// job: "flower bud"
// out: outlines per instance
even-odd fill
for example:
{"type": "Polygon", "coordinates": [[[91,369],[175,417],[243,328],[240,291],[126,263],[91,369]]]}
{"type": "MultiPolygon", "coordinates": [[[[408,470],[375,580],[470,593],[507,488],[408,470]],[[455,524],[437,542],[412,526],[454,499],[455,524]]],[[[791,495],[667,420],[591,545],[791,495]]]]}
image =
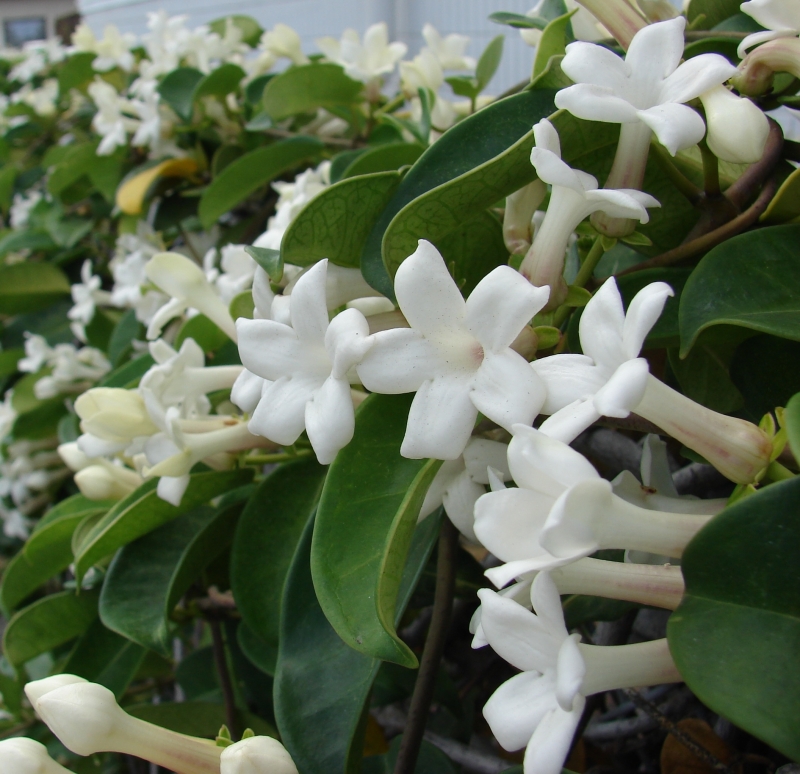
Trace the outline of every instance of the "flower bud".
{"type": "Polygon", "coordinates": [[[139,436],[148,436],[159,431],[148,415],[143,399],[137,391],[118,388],[99,388],[90,389],[78,397],[75,403],[75,410],[81,420],[81,428],[84,433],[89,433],[104,440],[115,441],[127,440],[139,436]]]}
{"type": "Polygon", "coordinates": [[[736,163],[753,163],[762,157],[769,133],[769,123],[765,114],[752,102],[746,98],[738,97],[721,85],[700,95],[706,115],[707,131],[706,140],[711,151],[721,160],[736,163]]]}
{"type": "Polygon", "coordinates": [[[24,688],[27,697],[34,709],[36,711],[38,701],[47,693],[67,685],[89,682],[78,676],[70,674],[58,674],[49,677],[27,683],[24,688]]]}
{"type": "Polygon", "coordinates": [[[242,740],[224,749],[221,756],[220,765],[220,774],[297,774],[298,771],[291,757],[282,744],[273,738],[265,736],[254,736],[242,740]]]}
{"type": "Polygon", "coordinates": [[[79,447],[77,442],[73,441],[68,443],[60,444],[57,449],[59,455],[67,467],[71,470],[75,472],[82,470],[93,463],[90,459],[79,447]]]}
{"type": "Polygon", "coordinates": [[[0,741],[0,758],[3,774],[70,774],[68,770],[63,767],[50,757],[44,745],[32,739],[25,737],[17,737],[0,741]]]}
{"type": "Polygon", "coordinates": [[[106,460],[98,459],[96,463],[85,467],[75,474],[74,480],[83,495],[92,500],[117,499],[122,499],[139,487],[144,481],[135,471],[113,464],[106,460]]]}

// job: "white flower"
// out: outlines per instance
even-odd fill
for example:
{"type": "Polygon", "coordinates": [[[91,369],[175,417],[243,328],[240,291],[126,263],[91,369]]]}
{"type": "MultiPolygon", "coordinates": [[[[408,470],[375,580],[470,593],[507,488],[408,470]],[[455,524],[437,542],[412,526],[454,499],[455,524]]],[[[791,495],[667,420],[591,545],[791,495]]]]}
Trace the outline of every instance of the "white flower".
{"type": "Polygon", "coordinates": [[[750,99],[736,96],[721,84],[700,95],[706,118],[708,147],[721,160],[736,163],[752,163],[762,158],[769,133],[769,123],[765,114],[750,99]]]}
{"type": "Polygon", "coordinates": [[[238,320],[239,349],[243,364],[251,372],[272,383],[264,386],[262,396],[250,421],[250,430],[282,445],[292,445],[305,429],[319,460],[324,464],[331,462],[340,448],[349,443],[354,431],[354,415],[350,390],[350,370],[360,361],[372,342],[366,318],[353,308],[338,314],[329,324],[326,297],[327,259],[313,266],[297,283],[290,297],[290,325],[272,320],[238,320]]]}
{"type": "Polygon", "coordinates": [[[115,252],[109,266],[114,278],[114,285],[111,292],[111,303],[118,307],[135,309],[137,320],[148,325],[156,312],[169,301],[168,296],[154,289],[142,290],[142,286],[149,282],[145,272],[145,265],[155,254],[164,250],[164,246],[158,234],[143,220],[138,220],[136,234],[121,234],[116,241],[115,252]]]}
{"type": "Polygon", "coordinates": [[[132,33],[121,34],[118,28],[113,25],[106,25],[104,29],[103,38],[98,40],[91,29],[87,24],[83,23],[78,26],[72,38],[73,51],[84,51],[98,54],[92,64],[93,70],[104,73],[116,67],[130,73],[135,67],[135,59],[131,51],[137,44],[137,37],[132,33]]]}
{"type": "Polygon", "coordinates": [[[251,736],[227,747],[222,752],[220,762],[220,774],[297,774],[297,769],[288,752],[282,744],[275,739],[264,736],[251,736]]]}
{"type": "Polygon", "coordinates": [[[800,33],[800,6],[791,0],[750,0],[741,4],[741,11],[751,16],[765,30],[750,34],[741,41],[737,50],[738,56],[743,60],[748,49],[768,41],[786,37],[797,37],[800,33]]]}
{"type": "Polygon", "coordinates": [[[70,774],[68,770],[63,767],[50,757],[45,746],[35,740],[25,737],[14,737],[0,741],[0,757],[7,768],[7,774],[70,774]]]}
{"type": "Polygon", "coordinates": [[[94,316],[97,305],[107,305],[111,303],[111,294],[101,289],[101,278],[92,274],[92,266],[91,261],[87,259],[82,265],[81,272],[81,282],[71,285],[71,293],[74,304],[72,308],[68,311],[67,316],[72,322],[70,327],[77,338],[82,341],[86,342],[85,326],[90,323],[94,316]]]}
{"type": "Polygon", "coordinates": [[[330,37],[317,39],[317,45],[329,61],[340,64],[351,78],[367,83],[393,71],[396,64],[407,52],[407,46],[400,42],[388,43],[388,27],[384,21],[371,26],[365,31],[363,45],[357,31],[349,28],[345,30],[340,41],[330,37]]]}
{"type": "Polygon", "coordinates": [[[28,84],[18,91],[12,97],[12,102],[17,103],[24,103],[33,109],[36,114],[45,117],[50,117],[55,115],[57,109],[57,105],[59,90],[57,79],[46,79],[40,88],[33,88],[28,84]]]}
{"type": "Polygon", "coordinates": [[[504,481],[510,480],[511,476],[507,462],[507,445],[502,443],[482,438],[473,437],[469,441],[461,457],[456,460],[445,461],[432,481],[422,505],[419,517],[420,522],[442,504],[450,519],[464,536],[474,543],[480,543],[474,532],[474,507],[479,497],[486,493],[485,486],[489,484],[488,468],[492,468],[504,481]]]}
{"type": "Polygon", "coordinates": [[[471,38],[467,36],[456,34],[450,34],[443,38],[432,24],[426,23],[421,31],[429,49],[437,59],[442,69],[449,70],[474,70],[477,60],[464,54],[471,38]]]}
{"type": "Polygon", "coordinates": [[[44,198],[42,193],[38,191],[31,191],[26,194],[15,194],[9,213],[9,221],[12,229],[20,229],[27,225],[29,220],[30,214],[34,207],[44,198]]]}
{"type": "Polygon", "coordinates": [[[105,440],[119,442],[127,442],[136,437],[154,434],[158,429],[149,418],[144,400],[138,392],[119,388],[98,387],[89,389],[77,398],[74,405],[75,411],[80,419],[81,431],[105,440]]]}
{"type": "Polygon", "coordinates": [[[711,411],[677,392],[649,374],[649,367],[645,358],[637,357],[648,333],[659,316],[672,289],[664,283],[652,283],[641,290],[633,299],[626,314],[615,281],[611,277],[596,293],[584,310],[579,327],[583,355],[555,355],[537,361],[531,365],[547,385],[547,398],[541,412],[552,415],[540,428],[549,435],[568,442],[602,416],[622,418],[634,411],[701,455],[732,481],[745,484],[753,481],[769,462],[772,445],[765,433],[750,422],[711,411]]]}
{"type": "Polygon", "coordinates": [[[58,63],[64,60],[67,50],[58,38],[51,38],[45,41],[41,40],[26,42],[23,46],[23,59],[14,66],[8,76],[9,80],[25,82],[31,81],[34,77],[45,72],[50,65],[58,63]]]}
{"type": "Polygon", "coordinates": [[[648,194],[632,189],[599,190],[596,178],[582,171],[573,169],[561,160],[560,140],[554,127],[546,118],[533,126],[536,145],[532,150],[530,158],[540,180],[552,186],[551,197],[545,216],[520,267],[520,272],[534,284],[552,288],[546,309],[555,309],[566,298],[567,288],[563,276],[564,266],[569,239],[577,226],[592,213],[601,211],[613,217],[632,218],[646,224],[650,218],[645,207],[659,207],[659,202],[648,194]]]}
{"type": "Polygon", "coordinates": [[[51,373],[38,380],[34,386],[34,395],[41,400],[54,397],[63,393],[81,392],[98,380],[111,370],[111,365],[104,353],[94,347],[83,347],[77,350],[72,344],[57,344],[46,364],[52,367],[51,373]]]}
{"type": "Polygon", "coordinates": [[[214,268],[209,271],[210,267],[216,261],[217,250],[213,249],[207,253],[204,259],[204,264],[208,262],[206,269],[208,280],[214,283],[223,301],[228,304],[239,294],[251,287],[258,264],[253,259],[245,250],[245,245],[228,244],[221,248],[220,271],[214,268]]]}
{"type": "Polygon", "coordinates": [[[417,251],[402,263],[395,276],[395,291],[400,307],[411,327],[375,333],[375,344],[357,369],[364,385],[373,392],[389,394],[416,392],[400,454],[413,458],[457,459],[468,442],[479,411],[508,430],[516,422],[531,424],[545,399],[543,386],[520,355],[509,348],[520,331],[545,304],[550,290],[533,286],[510,267],[498,267],[483,279],[465,302],[434,245],[421,239],[417,251]]]}
{"type": "Polygon", "coordinates": [[[250,63],[248,69],[251,77],[264,73],[271,69],[277,60],[281,58],[287,58],[295,65],[307,64],[309,60],[302,50],[302,41],[294,29],[282,23],[278,23],[270,30],[265,31],[260,38],[257,58],[250,63]]]}
{"type": "Polygon", "coordinates": [[[55,350],[49,345],[44,337],[40,335],[25,331],[25,350],[26,356],[18,361],[17,366],[18,370],[24,373],[35,373],[48,364],[55,355],[55,350]]]}
{"type": "Polygon", "coordinates": [[[503,229],[504,242],[510,254],[515,255],[525,255],[530,247],[533,237],[534,227],[533,218],[539,206],[547,195],[547,188],[542,179],[538,179],[506,197],[504,212],[503,229]]]}
{"type": "Polygon", "coordinates": [[[88,92],[98,109],[92,121],[92,126],[103,138],[97,148],[97,155],[111,155],[116,148],[126,146],[128,134],[137,130],[140,122],[124,112],[131,112],[132,108],[128,100],[120,96],[114,87],[97,77],[95,81],[88,86],[88,92]]]}
{"type": "Polygon", "coordinates": [[[0,404],[0,442],[11,432],[12,428],[17,416],[17,412],[13,406],[13,392],[9,389],[5,394],[3,401],[0,404]]]}
{"type": "Polygon", "coordinates": [[[481,622],[488,642],[499,655],[522,672],[499,687],[484,707],[483,714],[501,746],[510,751],[526,747],[524,767],[529,774],[559,774],[570,747],[588,695],[619,688],[677,682],[682,679],[673,663],[665,640],[609,648],[580,644],[580,634],[569,635],[565,627],[558,589],[547,573],[540,573],[534,581],[531,590],[532,612],[512,600],[487,589],[478,591],[482,606],[481,622]]]}

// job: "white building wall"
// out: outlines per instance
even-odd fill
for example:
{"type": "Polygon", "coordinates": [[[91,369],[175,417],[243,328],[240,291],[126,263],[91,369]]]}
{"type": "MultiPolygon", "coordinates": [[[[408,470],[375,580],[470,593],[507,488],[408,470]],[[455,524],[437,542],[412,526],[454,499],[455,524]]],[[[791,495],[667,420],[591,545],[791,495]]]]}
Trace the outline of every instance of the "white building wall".
{"type": "Polygon", "coordinates": [[[317,51],[315,39],[325,35],[339,37],[345,28],[352,27],[361,32],[374,22],[387,21],[392,40],[401,40],[409,45],[409,57],[415,55],[424,43],[421,34],[422,26],[429,21],[443,34],[457,32],[472,37],[468,54],[477,57],[489,41],[498,34],[506,35],[504,55],[499,69],[489,88],[490,93],[498,94],[529,75],[533,59],[533,50],[522,42],[517,31],[488,21],[488,16],[495,11],[526,13],[536,0],[190,0],[78,0],[80,12],[96,33],[100,33],[106,24],[114,24],[123,31],[143,34],[146,30],[147,13],[164,8],[170,15],[187,14],[190,25],[199,25],[229,14],[243,14],[253,16],[265,29],[281,21],[296,29],[300,35],[307,54],[317,51]]]}

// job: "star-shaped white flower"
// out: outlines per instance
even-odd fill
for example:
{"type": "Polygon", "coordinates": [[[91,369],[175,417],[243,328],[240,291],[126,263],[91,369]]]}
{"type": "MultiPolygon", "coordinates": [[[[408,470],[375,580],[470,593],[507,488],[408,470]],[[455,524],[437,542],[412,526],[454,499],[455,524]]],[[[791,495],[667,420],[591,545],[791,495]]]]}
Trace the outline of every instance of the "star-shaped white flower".
{"type": "Polygon", "coordinates": [[[354,413],[350,390],[350,372],[372,344],[366,319],[355,309],[345,310],[329,322],[326,295],[327,259],[316,264],[299,279],[290,297],[290,325],[272,320],[237,320],[241,361],[249,371],[272,383],[264,385],[262,395],[249,424],[251,431],[282,445],[292,445],[305,429],[317,456],[324,465],[330,463],[338,451],[351,440],[354,430],[354,413]]]}
{"type": "Polygon", "coordinates": [[[479,283],[465,302],[436,247],[422,239],[417,250],[402,263],[395,277],[395,296],[411,328],[384,331],[374,334],[375,344],[357,368],[363,384],[372,391],[387,394],[416,392],[400,454],[410,458],[433,458],[451,460],[459,457],[467,444],[479,412],[506,429],[518,422],[531,425],[545,398],[543,386],[524,359],[509,347],[523,328],[546,303],[550,290],[533,286],[507,265],[496,268],[479,283]]]}
{"type": "Polygon", "coordinates": [[[406,54],[407,47],[404,43],[398,42],[388,43],[388,28],[385,21],[372,25],[365,31],[363,45],[356,30],[348,28],[343,32],[341,40],[329,37],[320,38],[316,42],[327,59],[341,65],[351,78],[367,83],[378,77],[391,73],[400,59],[406,54]]]}
{"type": "Polygon", "coordinates": [[[476,65],[476,59],[466,56],[465,52],[470,40],[468,36],[453,33],[443,37],[432,24],[426,23],[421,31],[428,48],[434,54],[443,70],[473,70],[476,65]]]}

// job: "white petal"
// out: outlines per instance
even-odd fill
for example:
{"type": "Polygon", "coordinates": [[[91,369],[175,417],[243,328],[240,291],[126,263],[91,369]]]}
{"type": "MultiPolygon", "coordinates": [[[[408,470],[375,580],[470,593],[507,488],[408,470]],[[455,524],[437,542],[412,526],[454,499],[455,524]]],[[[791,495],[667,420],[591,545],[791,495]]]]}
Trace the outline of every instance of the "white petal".
{"type": "Polygon", "coordinates": [[[375,340],[369,338],[369,325],[362,313],[355,309],[347,309],[335,317],[330,324],[325,335],[325,346],[329,357],[333,364],[332,375],[338,379],[343,379],[351,368],[360,362],[375,340]]]}
{"type": "MultiPolygon", "coordinates": [[[[601,211],[612,217],[629,218],[635,219],[642,223],[648,223],[649,215],[643,204],[635,197],[630,195],[627,190],[601,189],[586,192],[585,196],[587,204],[592,211],[601,211]]],[[[649,206],[661,206],[656,200],[648,196],[650,200],[649,206]]]]}
{"type": "Polygon", "coordinates": [[[157,487],[157,493],[159,498],[177,507],[180,506],[181,501],[190,481],[190,477],[188,474],[180,477],[173,477],[163,476],[159,479],[157,487]]]}
{"type": "Polygon", "coordinates": [[[483,709],[483,714],[496,739],[505,750],[514,751],[525,747],[545,715],[557,706],[554,695],[555,688],[552,674],[544,675],[534,672],[524,672],[503,683],[492,695],[483,709]]]}
{"type": "Polygon", "coordinates": [[[674,156],[677,152],[697,144],[703,137],[705,133],[705,124],[699,114],[688,106],[676,103],[668,102],[645,110],[637,111],[638,118],[654,131],[662,145],[674,156]]]}
{"type": "MultiPolygon", "coordinates": [[[[725,82],[737,73],[737,68],[724,57],[718,54],[709,53],[690,58],[669,75],[662,84],[659,102],[673,102],[684,103],[696,98],[704,92],[725,82]]],[[[683,41],[681,41],[681,51],[683,46],[683,41]]]]}
{"type": "Polygon", "coordinates": [[[324,465],[331,463],[339,450],[349,443],[353,436],[355,423],[354,412],[349,383],[345,380],[335,378],[331,375],[315,393],[305,407],[305,425],[309,439],[319,462],[324,465]]]}
{"type": "Polygon", "coordinates": [[[245,413],[252,414],[260,400],[265,380],[246,369],[243,369],[232,386],[231,393],[231,401],[245,413]]]}
{"type": "Polygon", "coordinates": [[[649,373],[649,366],[646,360],[642,358],[637,358],[625,362],[619,367],[608,381],[596,394],[593,401],[596,410],[602,416],[624,418],[639,405],[644,395],[649,373]]]}
{"type": "Polygon", "coordinates": [[[533,574],[543,571],[547,571],[574,562],[576,557],[559,558],[542,549],[542,554],[534,558],[509,562],[498,567],[491,568],[483,573],[496,587],[501,588],[514,580],[532,577],[533,574]]]}
{"type": "Polygon", "coordinates": [[[558,590],[549,572],[540,572],[534,580],[531,589],[531,601],[533,609],[537,616],[552,634],[560,641],[565,639],[568,635],[565,624],[564,615],[558,590]]]}
{"type": "Polygon", "coordinates": [[[492,553],[505,562],[535,558],[545,553],[539,542],[539,534],[555,501],[553,498],[523,489],[510,488],[482,495],[476,502],[474,512],[475,516],[474,531],[480,542],[492,553]]]}
{"type": "Polygon", "coordinates": [[[472,402],[478,410],[490,419],[508,430],[516,423],[532,424],[545,400],[546,395],[544,383],[523,358],[515,352],[507,350],[500,354],[487,354],[474,377],[469,395],[472,402]]]}
{"type": "Polygon", "coordinates": [[[787,30],[766,30],[753,33],[747,36],[742,40],[737,48],[737,54],[740,59],[744,59],[748,50],[754,46],[776,39],[783,37],[795,37],[798,31],[786,29],[787,30]]]}
{"type": "Polygon", "coordinates": [[[466,326],[483,347],[485,351],[498,352],[509,347],[523,328],[546,304],[549,296],[549,288],[538,288],[532,285],[518,272],[506,265],[496,268],[480,281],[466,302],[466,326]]]}
{"type": "Polygon", "coordinates": [[[656,282],[646,286],[635,295],[628,308],[623,326],[622,339],[622,347],[625,354],[629,359],[638,357],[646,337],[660,316],[668,298],[674,296],[674,292],[670,286],[663,282],[656,282]]]}
{"type": "Polygon", "coordinates": [[[255,272],[252,291],[255,308],[261,319],[268,319],[271,315],[271,309],[275,296],[271,288],[269,276],[264,269],[259,266],[255,272]]]}
{"type": "Polygon", "coordinates": [[[445,492],[465,470],[463,459],[444,461],[429,487],[422,505],[418,519],[418,523],[443,504],[443,500],[445,492]]]}
{"type": "Polygon", "coordinates": [[[401,455],[410,459],[431,458],[449,460],[455,459],[461,455],[473,430],[477,412],[469,397],[471,376],[457,375],[446,375],[424,382],[416,393],[410,410],[406,432],[401,448],[401,455]]]}
{"type": "Polygon", "coordinates": [[[452,481],[450,485],[443,494],[443,505],[448,516],[460,533],[473,543],[480,543],[474,531],[474,508],[478,498],[485,494],[485,488],[472,480],[465,471],[452,481]]]}
{"type": "Polygon", "coordinates": [[[558,705],[543,717],[532,737],[526,749],[524,764],[524,774],[560,774],[570,748],[585,705],[585,698],[579,694],[575,699],[572,710],[566,712],[558,705]]]}
{"type": "MultiPolygon", "coordinates": [[[[580,176],[572,168],[553,153],[535,146],[531,151],[530,160],[536,171],[539,178],[547,184],[563,186],[574,190],[582,194],[584,189],[580,176]]],[[[596,179],[592,178],[595,182],[596,187],[596,179]]]]}
{"type": "Polygon", "coordinates": [[[589,396],[575,401],[551,415],[539,428],[541,432],[552,438],[568,444],[601,417],[595,406],[593,396],[589,396]]]}
{"type": "Polygon", "coordinates": [[[395,279],[395,292],[399,305],[411,327],[425,334],[434,333],[462,324],[465,312],[465,302],[450,274],[442,257],[433,245],[425,240],[419,240],[419,245],[416,251],[403,262],[397,271],[395,279]]]}
{"type": "Polygon", "coordinates": [[[740,6],[741,10],[752,17],[763,27],[772,30],[791,29],[796,36],[800,30],[800,8],[796,4],[782,0],[750,0],[740,6]]]}
{"type": "Polygon", "coordinates": [[[578,118],[614,123],[629,123],[637,120],[637,112],[634,106],[624,99],[618,96],[609,88],[583,83],[579,83],[558,91],[555,98],[555,103],[558,108],[567,110],[578,118]]]}
{"type": "Polygon", "coordinates": [[[560,139],[557,131],[550,121],[546,119],[541,119],[533,128],[534,138],[536,147],[548,151],[557,156],[560,160],[561,154],[560,139]]]}
{"type": "Polygon", "coordinates": [[[323,259],[302,275],[294,287],[290,297],[290,311],[292,327],[301,341],[319,345],[323,345],[329,322],[326,299],[326,289],[327,259],[323,259]]]}
{"type": "Polygon", "coordinates": [[[566,54],[560,65],[564,73],[576,83],[588,83],[607,88],[617,94],[623,95],[628,87],[629,75],[629,68],[623,59],[605,47],[582,41],[578,41],[567,45],[566,54]]]}
{"type": "Polygon", "coordinates": [[[674,72],[679,64],[684,52],[684,30],[686,21],[681,15],[672,19],[648,25],[637,32],[630,43],[625,60],[634,81],[638,81],[637,85],[648,83],[656,84],[674,72]]]}
{"type": "Polygon", "coordinates": [[[574,634],[565,639],[558,654],[556,696],[559,706],[568,712],[573,706],[574,700],[581,688],[586,672],[586,665],[578,646],[580,635],[574,634]]]}
{"type": "Polygon", "coordinates": [[[263,436],[282,445],[292,445],[305,429],[305,405],[312,397],[315,390],[321,386],[320,381],[286,378],[282,378],[267,386],[247,428],[254,434],[263,436]]]}
{"type": "Polygon", "coordinates": [[[543,414],[552,414],[575,402],[595,393],[607,381],[607,374],[603,369],[595,365],[592,359],[585,355],[564,354],[551,356],[537,360],[530,364],[535,373],[544,381],[546,389],[546,399],[541,409],[543,414]]]}
{"type": "Polygon", "coordinates": [[[245,368],[263,378],[271,381],[288,376],[298,371],[314,367],[314,361],[308,357],[308,353],[299,340],[295,331],[288,326],[269,320],[250,320],[241,317],[237,322],[237,331],[239,339],[239,353],[245,368]]]}
{"type": "Polygon", "coordinates": [[[503,443],[481,438],[471,438],[465,449],[463,456],[465,467],[471,479],[477,483],[485,485],[489,483],[488,472],[489,466],[498,472],[503,480],[511,480],[507,456],[508,452],[508,445],[503,443]]]}
{"type": "Polygon", "coordinates": [[[594,295],[587,305],[580,320],[579,329],[581,344],[584,353],[593,359],[595,363],[610,372],[627,359],[622,348],[622,336],[624,328],[625,316],[622,299],[613,276],[607,280],[594,295]]]}
{"type": "Polygon", "coordinates": [[[383,394],[397,394],[417,391],[425,381],[433,378],[441,369],[441,358],[431,343],[426,340],[420,332],[412,329],[396,328],[374,334],[372,347],[357,366],[357,371],[363,385],[371,391],[383,394]]]}
{"type": "Polygon", "coordinates": [[[654,434],[648,434],[644,440],[641,467],[642,485],[655,489],[659,495],[676,498],[679,496],[673,480],[667,452],[667,444],[654,434]]]}

